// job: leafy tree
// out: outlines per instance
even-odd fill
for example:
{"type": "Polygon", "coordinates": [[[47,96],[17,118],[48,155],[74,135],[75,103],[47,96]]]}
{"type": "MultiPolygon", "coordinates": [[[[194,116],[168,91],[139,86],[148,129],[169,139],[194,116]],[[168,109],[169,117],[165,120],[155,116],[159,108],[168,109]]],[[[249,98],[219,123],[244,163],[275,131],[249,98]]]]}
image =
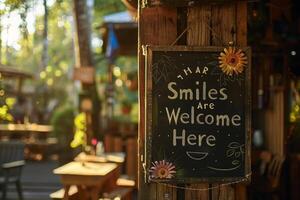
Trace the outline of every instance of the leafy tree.
{"type": "Polygon", "coordinates": [[[110,1],[104,0],[95,0],[94,5],[94,15],[93,24],[94,26],[98,26],[102,24],[103,22],[103,16],[114,13],[119,12],[127,10],[121,0],[108,0],[110,1]]]}
{"type": "Polygon", "coordinates": [[[37,75],[37,78],[30,83],[35,87],[35,101],[40,103],[33,107],[42,113],[46,113],[46,109],[49,100],[54,99],[58,101],[61,105],[67,98],[72,96],[66,93],[71,90],[72,82],[70,79],[70,68],[74,66],[73,32],[72,23],[72,7],[70,1],[55,2],[54,4],[48,7],[49,10],[47,22],[48,29],[47,32],[47,38],[49,41],[47,53],[50,59],[46,62],[42,62],[43,49],[45,51],[44,43],[45,33],[44,29],[45,25],[45,20],[44,16],[37,16],[35,23],[35,33],[28,33],[27,28],[26,15],[30,6],[34,6],[34,0],[27,0],[25,5],[25,1],[16,8],[20,14],[22,21],[20,28],[20,32],[22,36],[18,42],[21,47],[21,50],[16,50],[11,47],[8,48],[10,57],[7,60],[10,65],[17,66],[28,71],[30,71],[37,75]],[[48,63],[41,72],[40,70],[40,66],[45,65],[42,63],[48,63]]]}

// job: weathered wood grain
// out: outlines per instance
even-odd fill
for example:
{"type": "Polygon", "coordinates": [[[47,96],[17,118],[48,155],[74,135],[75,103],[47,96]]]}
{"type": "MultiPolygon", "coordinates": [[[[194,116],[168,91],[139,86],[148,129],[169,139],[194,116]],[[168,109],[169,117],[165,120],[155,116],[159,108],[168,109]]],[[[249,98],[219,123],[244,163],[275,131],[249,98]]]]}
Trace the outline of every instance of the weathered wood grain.
{"type": "Polygon", "coordinates": [[[209,29],[211,18],[211,6],[209,5],[204,5],[206,6],[188,8],[188,12],[187,23],[188,30],[187,45],[194,46],[192,45],[205,46],[210,46],[211,38],[211,30],[209,29]]]}
{"type": "Polygon", "coordinates": [[[240,46],[247,46],[247,3],[245,2],[237,2],[236,7],[236,43],[240,46]]]}
{"type": "MultiPolygon", "coordinates": [[[[218,46],[219,45],[227,45],[231,41],[235,42],[236,40],[235,34],[232,34],[236,32],[236,13],[235,4],[229,3],[231,4],[216,5],[212,7],[212,19],[211,23],[212,35],[212,45],[218,46]]],[[[246,20],[248,19],[243,19],[246,20]]]]}
{"type": "Polygon", "coordinates": [[[140,39],[141,45],[169,45],[173,43],[176,39],[177,35],[177,8],[168,8],[156,7],[154,8],[146,8],[142,9],[140,17],[140,39]]]}
{"type": "MultiPolygon", "coordinates": [[[[209,5],[203,5],[205,6],[196,7],[192,7],[188,9],[187,24],[188,29],[187,32],[187,45],[192,46],[196,45],[197,46],[210,46],[211,42],[211,29],[209,28],[211,20],[211,6],[209,5]]],[[[206,191],[200,190],[185,190],[185,199],[188,200],[192,200],[196,199],[203,200],[208,200],[209,198],[209,192],[207,189],[206,191]]],[[[189,187],[193,188],[206,189],[208,188],[208,184],[191,184],[189,187]]]]}
{"type": "MultiPolygon", "coordinates": [[[[145,59],[143,55],[142,45],[169,45],[173,43],[176,39],[177,35],[177,8],[165,8],[161,7],[151,8],[141,8],[141,1],[139,1],[139,29],[138,60],[139,66],[138,70],[139,78],[139,106],[140,110],[139,115],[139,137],[138,141],[139,145],[139,151],[138,155],[139,163],[138,169],[139,173],[138,177],[139,193],[139,199],[144,200],[164,199],[163,196],[159,197],[156,195],[164,195],[165,186],[154,184],[148,184],[143,181],[145,181],[143,163],[144,163],[145,139],[145,98],[145,59]]],[[[172,198],[176,199],[176,196],[174,196],[176,190],[172,189],[172,198]]]]}
{"type": "MultiPolygon", "coordinates": [[[[238,45],[247,45],[247,6],[245,2],[239,2],[235,4],[216,5],[212,7],[212,19],[211,23],[212,27],[212,31],[211,35],[212,39],[212,45],[227,45],[231,41],[235,42],[238,45]]],[[[245,199],[245,194],[240,193],[241,189],[237,191],[233,185],[223,186],[222,185],[218,187],[218,185],[214,184],[215,189],[212,190],[212,200],[226,200],[233,199],[231,200],[238,199],[235,197],[244,197],[245,199]]]]}
{"type": "Polygon", "coordinates": [[[187,187],[189,187],[194,189],[195,188],[200,190],[192,190],[186,189],[185,192],[185,200],[196,200],[194,199],[201,200],[209,200],[209,190],[205,190],[206,189],[208,188],[208,184],[191,184],[191,185],[187,187]],[[202,190],[203,188],[204,190],[202,190]]]}
{"type": "Polygon", "coordinates": [[[158,184],[160,185],[156,185],[157,192],[156,193],[156,199],[159,200],[159,199],[166,200],[177,200],[177,189],[169,186],[168,185],[158,184]]]}
{"type": "MultiPolygon", "coordinates": [[[[214,200],[235,200],[235,190],[231,185],[223,185],[213,184],[212,195],[211,199],[214,200]]],[[[240,200],[241,199],[236,199],[236,200],[240,200]]]]}

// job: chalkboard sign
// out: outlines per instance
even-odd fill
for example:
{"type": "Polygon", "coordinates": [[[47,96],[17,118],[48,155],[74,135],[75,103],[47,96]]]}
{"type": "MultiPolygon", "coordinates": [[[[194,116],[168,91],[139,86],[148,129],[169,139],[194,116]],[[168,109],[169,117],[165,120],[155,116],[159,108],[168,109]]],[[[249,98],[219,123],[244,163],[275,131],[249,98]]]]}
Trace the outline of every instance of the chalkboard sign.
{"type": "Polygon", "coordinates": [[[146,107],[146,174],[149,181],[181,183],[212,182],[222,182],[243,180],[247,179],[250,172],[250,132],[251,122],[250,79],[251,53],[250,48],[220,47],[198,47],[176,46],[172,47],[146,46],[146,94],[147,98],[146,107]]]}

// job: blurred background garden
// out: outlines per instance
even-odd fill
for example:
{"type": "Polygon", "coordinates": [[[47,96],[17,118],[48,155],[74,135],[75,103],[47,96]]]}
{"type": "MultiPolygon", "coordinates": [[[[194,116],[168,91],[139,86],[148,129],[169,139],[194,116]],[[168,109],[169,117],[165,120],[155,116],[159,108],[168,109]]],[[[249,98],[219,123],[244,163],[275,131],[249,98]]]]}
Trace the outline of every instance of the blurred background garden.
{"type": "MultiPolygon", "coordinates": [[[[25,199],[49,199],[49,193],[61,187],[59,178],[52,173],[53,169],[72,160],[81,151],[91,154],[101,151],[112,152],[128,152],[128,145],[134,147],[131,158],[126,157],[126,164],[122,168],[121,173],[135,177],[136,169],[136,144],[129,141],[136,141],[138,116],[137,50],[137,25],[135,13],[128,11],[135,8],[131,5],[118,0],[89,0],[85,1],[59,0],[1,0],[0,6],[0,141],[22,141],[25,145],[25,164],[21,178],[25,199]]],[[[13,184],[8,190],[8,199],[17,197],[16,189],[13,184]]]]}

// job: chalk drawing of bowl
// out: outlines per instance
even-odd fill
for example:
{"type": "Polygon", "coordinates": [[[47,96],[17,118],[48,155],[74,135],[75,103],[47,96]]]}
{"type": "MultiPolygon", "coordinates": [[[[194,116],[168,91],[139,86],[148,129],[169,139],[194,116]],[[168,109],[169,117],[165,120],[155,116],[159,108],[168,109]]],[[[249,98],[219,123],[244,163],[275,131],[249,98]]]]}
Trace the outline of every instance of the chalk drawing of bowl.
{"type": "Polygon", "coordinates": [[[195,160],[201,160],[205,159],[208,155],[208,153],[206,152],[202,152],[190,151],[186,151],[187,156],[192,159],[195,160]]]}

